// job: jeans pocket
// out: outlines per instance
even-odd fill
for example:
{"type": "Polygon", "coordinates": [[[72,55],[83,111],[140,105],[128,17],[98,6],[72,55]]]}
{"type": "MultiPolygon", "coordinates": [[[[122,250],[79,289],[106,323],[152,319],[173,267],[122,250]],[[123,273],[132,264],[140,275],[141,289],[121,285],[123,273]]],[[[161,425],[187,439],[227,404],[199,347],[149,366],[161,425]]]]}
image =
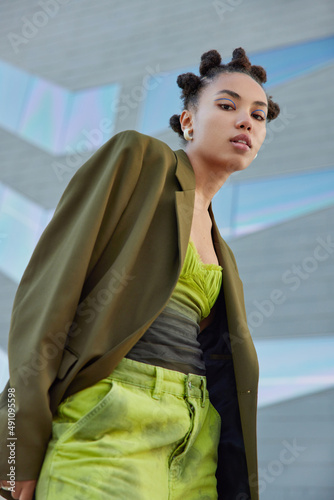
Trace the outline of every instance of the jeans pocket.
{"type": "Polygon", "coordinates": [[[56,447],[60,444],[70,439],[75,435],[77,440],[82,440],[91,438],[96,439],[96,436],[104,432],[104,430],[99,418],[95,418],[107,407],[109,408],[115,389],[115,382],[109,378],[105,378],[95,384],[76,393],[65,399],[59,406],[52,425],[52,434],[53,438],[56,442],[56,447]]]}

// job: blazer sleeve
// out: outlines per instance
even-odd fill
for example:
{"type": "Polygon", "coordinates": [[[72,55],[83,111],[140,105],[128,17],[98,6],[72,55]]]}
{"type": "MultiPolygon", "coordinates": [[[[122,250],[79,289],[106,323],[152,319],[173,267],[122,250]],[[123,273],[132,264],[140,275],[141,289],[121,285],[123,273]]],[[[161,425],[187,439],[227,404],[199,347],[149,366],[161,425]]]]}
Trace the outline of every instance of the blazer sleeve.
{"type": "Polygon", "coordinates": [[[116,135],[98,150],[74,175],[63,194],[52,219],[43,233],[35,249],[17,290],[13,306],[8,346],[9,368],[9,381],[0,398],[0,479],[5,480],[9,471],[8,422],[7,394],[8,388],[15,389],[16,410],[15,419],[15,441],[16,453],[15,462],[16,480],[37,479],[50,436],[52,423],[48,392],[57,375],[67,334],[76,312],[85,279],[94,267],[129,200],[135,188],[142,166],[148,138],[134,131],[127,131],[116,135]]]}

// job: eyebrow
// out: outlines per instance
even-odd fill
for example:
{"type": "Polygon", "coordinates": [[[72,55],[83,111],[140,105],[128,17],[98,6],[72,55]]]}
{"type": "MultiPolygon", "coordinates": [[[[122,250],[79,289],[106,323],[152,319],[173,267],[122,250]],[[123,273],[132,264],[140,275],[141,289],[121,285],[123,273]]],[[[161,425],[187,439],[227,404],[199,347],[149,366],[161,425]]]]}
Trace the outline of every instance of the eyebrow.
{"type": "MultiPolygon", "coordinates": [[[[241,96],[235,92],[227,89],[225,89],[216,93],[215,95],[219,95],[223,93],[225,93],[237,99],[241,99],[241,96]]],[[[254,101],[253,104],[257,104],[256,105],[268,107],[267,103],[260,101],[256,100],[258,101],[254,101]]]]}

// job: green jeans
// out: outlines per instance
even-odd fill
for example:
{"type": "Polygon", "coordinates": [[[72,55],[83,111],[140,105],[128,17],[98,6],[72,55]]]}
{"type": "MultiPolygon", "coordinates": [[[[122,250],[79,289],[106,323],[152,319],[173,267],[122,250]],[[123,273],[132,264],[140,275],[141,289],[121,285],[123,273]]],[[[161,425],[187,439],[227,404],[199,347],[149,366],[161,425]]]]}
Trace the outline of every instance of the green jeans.
{"type": "Polygon", "coordinates": [[[64,400],[60,405],[53,421],[53,431],[36,489],[36,500],[98,500],[102,499],[125,500],[217,500],[216,481],[217,451],[220,432],[220,416],[209,401],[205,377],[192,374],[185,374],[124,358],[110,376],[64,400]]]}

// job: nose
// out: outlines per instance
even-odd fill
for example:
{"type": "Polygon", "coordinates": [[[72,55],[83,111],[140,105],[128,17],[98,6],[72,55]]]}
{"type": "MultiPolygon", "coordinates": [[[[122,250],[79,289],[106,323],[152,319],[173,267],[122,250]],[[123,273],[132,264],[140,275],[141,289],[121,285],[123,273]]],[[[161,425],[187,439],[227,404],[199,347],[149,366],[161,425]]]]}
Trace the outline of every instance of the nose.
{"type": "Polygon", "coordinates": [[[249,117],[247,116],[243,116],[245,117],[240,117],[236,122],[236,127],[241,129],[245,129],[249,131],[252,129],[252,123],[249,117]]]}

